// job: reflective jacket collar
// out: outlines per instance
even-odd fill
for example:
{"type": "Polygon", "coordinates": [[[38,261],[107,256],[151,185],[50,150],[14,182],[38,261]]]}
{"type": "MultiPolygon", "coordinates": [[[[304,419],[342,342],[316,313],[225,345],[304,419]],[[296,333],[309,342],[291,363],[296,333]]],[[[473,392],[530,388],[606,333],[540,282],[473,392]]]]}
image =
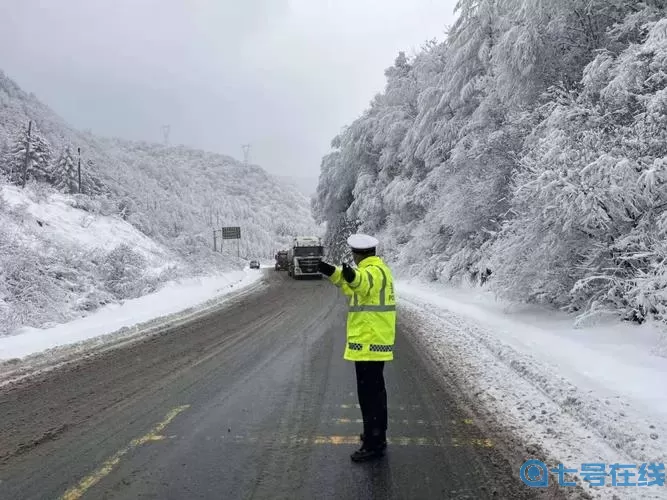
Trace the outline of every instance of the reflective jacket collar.
{"type": "Polygon", "coordinates": [[[364,259],[358,264],[358,268],[362,268],[375,265],[379,265],[383,264],[382,260],[380,257],[376,256],[369,256],[364,259]]]}

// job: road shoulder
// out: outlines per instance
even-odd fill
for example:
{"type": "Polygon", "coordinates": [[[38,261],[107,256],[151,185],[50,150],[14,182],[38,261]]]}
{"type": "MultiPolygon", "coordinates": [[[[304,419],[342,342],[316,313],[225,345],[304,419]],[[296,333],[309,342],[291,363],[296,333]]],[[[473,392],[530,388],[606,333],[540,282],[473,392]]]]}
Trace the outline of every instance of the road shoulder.
{"type": "Polygon", "coordinates": [[[83,359],[96,357],[110,350],[130,347],[133,343],[157,336],[203,317],[213,314],[220,309],[268,286],[265,276],[239,283],[237,287],[234,283],[227,291],[200,303],[174,313],[153,318],[147,321],[139,321],[131,326],[126,326],[114,331],[98,335],[76,342],[69,343],[44,350],[19,358],[0,360],[0,387],[18,382],[79,361],[83,359]]]}

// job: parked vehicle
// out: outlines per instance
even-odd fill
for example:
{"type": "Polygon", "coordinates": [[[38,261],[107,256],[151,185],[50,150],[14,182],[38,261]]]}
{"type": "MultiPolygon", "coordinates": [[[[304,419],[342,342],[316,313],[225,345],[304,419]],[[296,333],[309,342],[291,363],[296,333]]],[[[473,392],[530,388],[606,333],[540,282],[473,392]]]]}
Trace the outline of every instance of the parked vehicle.
{"type": "Polygon", "coordinates": [[[259,269],[260,267],[260,262],[257,260],[251,260],[250,263],[250,268],[253,269],[259,269]]]}

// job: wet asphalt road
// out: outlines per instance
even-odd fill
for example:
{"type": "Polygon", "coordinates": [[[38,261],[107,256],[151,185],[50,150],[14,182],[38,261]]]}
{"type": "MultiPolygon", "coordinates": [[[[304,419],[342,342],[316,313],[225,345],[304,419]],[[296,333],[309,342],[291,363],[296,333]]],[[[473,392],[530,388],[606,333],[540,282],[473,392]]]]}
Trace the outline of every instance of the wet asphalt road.
{"type": "Polygon", "coordinates": [[[399,320],[396,360],[385,368],[389,408],[389,449],[382,461],[354,465],[348,455],[357,448],[361,422],[355,391],[354,366],[341,358],[344,346],[344,301],[327,281],[292,281],[285,274],[263,269],[265,286],[253,293],[232,300],[212,314],[123,349],[116,349],[11,387],[0,388],[0,499],[9,499],[311,499],[435,499],[530,498],[533,492],[518,482],[517,474],[501,455],[493,436],[484,435],[471,415],[462,410],[456,393],[432,376],[406,334],[418,334],[418,326],[399,320]]]}

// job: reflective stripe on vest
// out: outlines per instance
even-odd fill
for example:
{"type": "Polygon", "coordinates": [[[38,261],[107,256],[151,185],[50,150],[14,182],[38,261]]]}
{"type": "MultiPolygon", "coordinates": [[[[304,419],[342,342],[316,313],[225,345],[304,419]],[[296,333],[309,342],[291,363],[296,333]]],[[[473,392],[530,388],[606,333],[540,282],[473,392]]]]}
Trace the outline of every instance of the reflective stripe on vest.
{"type": "Polygon", "coordinates": [[[362,306],[352,306],[348,308],[349,312],[385,312],[396,311],[396,305],[364,305],[362,306]]]}
{"type": "Polygon", "coordinates": [[[370,352],[392,352],[393,350],[393,345],[387,345],[371,344],[369,348],[370,352]]]}
{"type": "MultiPolygon", "coordinates": [[[[374,352],[393,352],[393,345],[370,344],[369,351],[374,352]]],[[[363,350],[363,344],[359,343],[348,343],[348,348],[351,350],[359,351],[363,350]]]]}
{"type": "MultiPolygon", "coordinates": [[[[359,303],[358,296],[356,292],[355,291],[353,298],[353,306],[349,307],[351,312],[357,312],[361,310],[354,310],[354,308],[358,307],[359,303]]],[[[367,272],[368,277],[371,289],[373,286],[373,278],[371,273],[367,272]]]]}
{"type": "MultiPolygon", "coordinates": [[[[380,305],[365,305],[359,306],[358,295],[355,293],[353,297],[353,305],[349,307],[349,312],[387,312],[396,311],[396,305],[386,305],[386,294],[387,280],[385,271],[379,266],[371,266],[376,268],[381,272],[383,280],[380,292],[380,305]]],[[[370,271],[366,271],[368,276],[371,288],[373,285],[373,278],[370,271]]]]}

